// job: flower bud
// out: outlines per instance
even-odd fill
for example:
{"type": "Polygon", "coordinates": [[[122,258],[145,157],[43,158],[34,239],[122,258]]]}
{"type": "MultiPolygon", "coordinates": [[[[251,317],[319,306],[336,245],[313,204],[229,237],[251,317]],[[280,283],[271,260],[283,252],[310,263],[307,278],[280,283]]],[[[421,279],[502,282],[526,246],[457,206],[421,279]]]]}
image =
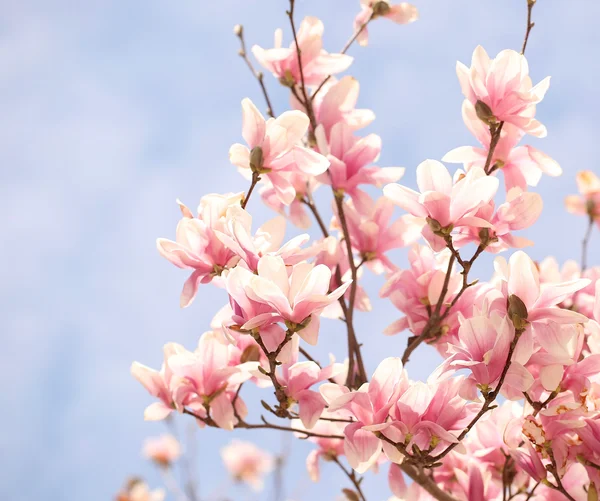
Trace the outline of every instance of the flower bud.
{"type": "Polygon", "coordinates": [[[236,24],[233,29],[233,32],[235,36],[241,37],[243,33],[243,26],[239,24],[236,24]]]}
{"type": "Polygon", "coordinates": [[[252,171],[256,173],[260,173],[263,167],[263,151],[260,146],[256,146],[251,150],[250,157],[250,167],[252,171]]]}
{"type": "Polygon", "coordinates": [[[589,485],[588,490],[588,492],[587,501],[598,501],[599,499],[598,492],[596,487],[594,483],[593,482],[589,485]]]}
{"type": "Polygon", "coordinates": [[[350,489],[346,488],[342,489],[342,491],[344,494],[347,501],[360,501],[358,494],[354,491],[350,489]]]}
{"type": "Polygon", "coordinates": [[[246,347],[242,353],[240,360],[242,363],[259,361],[260,355],[259,347],[253,344],[246,347]]]}
{"type": "Polygon", "coordinates": [[[517,331],[524,331],[528,323],[527,321],[528,315],[526,306],[520,298],[513,294],[508,297],[508,307],[507,311],[508,315],[517,331]]]}
{"type": "Polygon", "coordinates": [[[373,18],[386,15],[389,14],[390,10],[390,6],[388,2],[383,0],[377,2],[372,6],[373,14],[373,18]]]}
{"type": "Polygon", "coordinates": [[[475,110],[477,115],[479,119],[488,125],[494,125],[498,123],[497,118],[493,114],[492,110],[487,104],[482,101],[478,100],[475,105],[475,110]]]}
{"type": "Polygon", "coordinates": [[[435,234],[439,233],[442,229],[442,227],[440,223],[436,220],[430,217],[426,217],[426,221],[428,225],[433,232],[435,234]]]}

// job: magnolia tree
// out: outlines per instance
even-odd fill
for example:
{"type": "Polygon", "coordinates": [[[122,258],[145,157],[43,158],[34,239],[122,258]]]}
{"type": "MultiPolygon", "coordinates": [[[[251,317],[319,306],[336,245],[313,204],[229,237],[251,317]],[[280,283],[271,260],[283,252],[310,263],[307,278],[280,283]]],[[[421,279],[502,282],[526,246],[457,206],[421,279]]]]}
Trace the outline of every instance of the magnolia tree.
{"type": "MultiPolygon", "coordinates": [[[[230,161],[249,182],[246,192],[204,195],[196,212],[178,201],[182,213],[174,240],[157,239],[158,252],[173,264],[191,273],[182,287],[181,307],[190,307],[201,286],[224,290],[229,299],[192,352],[175,342],[164,345],[164,365],[157,371],[134,361],[131,372],[156,400],[145,409],[145,420],[169,420],[172,413],[184,414],[201,428],[281,430],[315,444],[305,461],[311,479],[319,481],[319,461],[335,462],[348,479],[339,494],[349,500],[367,500],[361,480],[376,469],[387,468],[391,500],[598,500],[600,475],[600,268],[586,268],[587,242],[595,224],[600,226],[600,180],[590,171],[576,175],[581,194],[567,198],[566,209],[589,219],[581,265],[569,260],[562,268],[550,257],[536,264],[522,249],[532,243],[514,232],[530,228],[542,211],[542,197],[532,190],[543,175],[560,176],[560,165],[538,149],[520,142],[528,135],[544,138],[547,129],[534,116],[549,86],[549,77],[533,86],[525,56],[536,0],[525,0],[526,30],[521,50],[505,49],[492,59],[482,47],[475,48],[470,66],[457,62],[456,71],[464,99],[461,115],[477,146],[458,146],[441,159],[460,166],[452,172],[438,160],[425,160],[416,168],[417,190],[399,183],[405,169],[375,167],[381,148],[380,136],[358,132],[375,118],[370,110],[355,108],[360,84],[350,76],[335,77],[352,65],[346,50],[354,43],[368,45],[368,32],[382,17],[403,25],[418,19],[412,4],[362,0],[351,39],[339,53],[325,51],[322,43],[323,23],[315,18],[296,19],[293,0],[288,5],[290,46],[282,45],[283,32],[277,29],[274,48],[252,47],[252,54],[262,70],[250,59],[241,25],[234,28],[241,45],[240,54],[259,84],[266,102],[266,118],[249,98],[241,102],[241,138],[229,151],[230,161]],[[374,338],[355,331],[354,314],[372,309],[360,282],[363,272],[384,277],[380,296],[400,310],[384,334],[399,334],[396,356],[383,358],[375,369],[365,367],[360,346],[374,338]],[[347,331],[347,344],[327,362],[314,359],[309,352],[325,334],[321,330],[322,317],[340,320],[347,331]],[[411,380],[409,359],[424,344],[434,346],[444,360],[425,382],[411,380]],[[290,90],[290,110],[278,114],[270,101],[265,73],[290,90]],[[490,280],[473,280],[470,269],[483,253],[497,254],[490,280]],[[251,210],[259,199],[281,215],[253,231],[251,210]],[[243,389],[251,385],[262,389],[263,416],[249,416],[243,389]],[[283,243],[285,220],[303,230],[315,222],[323,236],[313,241],[305,233],[283,243]],[[328,225],[312,194],[319,188],[329,194],[334,215],[328,225]],[[389,259],[388,251],[407,246],[409,266],[402,270],[389,259]],[[381,189],[376,200],[366,192],[367,186],[381,189]],[[392,217],[396,205],[404,212],[397,220],[392,217]]],[[[233,477],[259,490],[263,475],[277,467],[277,460],[251,443],[236,441],[220,452],[233,477]]],[[[166,472],[181,453],[177,440],[168,436],[145,444],[145,452],[166,472]]],[[[161,500],[163,491],[150,491],[142,481],[131,481],[119,496],[120,501],[161,500]]],[[[181,499],[200,501],[193,488],[179,490],[181,499]]]]}

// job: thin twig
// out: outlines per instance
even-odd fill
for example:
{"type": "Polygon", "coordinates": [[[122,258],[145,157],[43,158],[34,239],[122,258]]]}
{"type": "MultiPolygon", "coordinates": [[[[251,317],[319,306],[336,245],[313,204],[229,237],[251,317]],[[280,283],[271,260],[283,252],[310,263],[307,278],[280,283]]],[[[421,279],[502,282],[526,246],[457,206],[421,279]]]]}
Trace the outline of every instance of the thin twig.
{"type": "Polygon", "coordinates": [[[576,501],[565,489],[559,474],[557,464],[554,455],[553,451],[550,447],[546,450],[551,461],[551,466],[548,467],[550,471],[553,475],[557,484],[556,486],[548,484],[556,490],[560,492],[570,501],[576,501]]]}
{"type": "Polygon", "coordinates": [[[246,63],[249,69],[258,82],[260,86],[267,105],[267,113],[270,117],[275,118],[273,107],[270,100],[266,86],[264,82],[264,74],[254,68],[254,66],[248,57],[244,36],[243,27],[242,25],[237,25],[234,31],[236,35],[240,40],[241,48],[238,53],[246,63]]]}
{"type": "Polygon", "coordinates": [[[358,372],[358,381],[355,380],[354,367],[349,367],[346,383],[346,386],[358,388],[367,380],[366,373],[359,344],[353,326],[353,316],[358,282],[357,269],[354,260],[352,246],[348,227],[345,215],[343,203],[343,196],[339,196],[334,193],[334,197],[338,214],[338,218],[342,231],[346,246],[347,256],[351,272],[352,282],[350,286],[350,296],[346,315],[349,361],[350,365],[352,362],[352,352],[355,355],[358,372]]]}
{"type": "Polygon", "coordinates": [[[537,0],[527,0],[527,23],[525,36],[522,47],[521,52],[524,56],[527,45],[529,38],[530,33],[532,29],[535,25],[531,20],[532,10],[537,0]]]}
{"type": "Polygon", "coordinates": [[[591,235],[593,229],[594,221],[593,215],[589,214],[588,226],[584,237],[582,241],[581,269],[582,272],[586,270],[587,266],[587,256],[588,246],[591,235]]]}
{"type": "Polygon", "coordinates": [[[301,79],[300,88],[303,99],[301,101],[304,105],[313,131],[315,130],[317,125],[312,106],[309,99],[305,83],[303,63],[302,60],[300,47],[298,43],[297,34],[294,18],[295,0],[289,0],[289,5],[290,7],[287,13],[292,31],[298,62],[298,67],[301,79]]]}
{"type": "Polygon", "coordinates": [[[258,173],[257,172],[253,172],[252,174],[252,178],[250,187],[247,194],[243,199],[241,203],[242,210],[243,209],[245,209],[252,193],[257,184],[260,180],[261,179],[258,173]]]}
{"type": "Polygon", "coordinates": [[[360,486],[361,479],[356,477],[356,473],[352,470],[347,470],[341,462],[336,456],[332,456],[331,458],[333,462],[335,462],[340,468],[352,483],[356,490],[359,497],[361,501],[366,501],[366,498],[360,486]]]}
{"type": "Polygon", "coordinates": [[[410,478],[424,489],[432,496],[439,501],[459,501],[449,493],[441,489],[433,479],[427,475],[424,471],[420,470],[416,467],[406,463],[400,465],[403,472],[407,474],[410,478]]]}

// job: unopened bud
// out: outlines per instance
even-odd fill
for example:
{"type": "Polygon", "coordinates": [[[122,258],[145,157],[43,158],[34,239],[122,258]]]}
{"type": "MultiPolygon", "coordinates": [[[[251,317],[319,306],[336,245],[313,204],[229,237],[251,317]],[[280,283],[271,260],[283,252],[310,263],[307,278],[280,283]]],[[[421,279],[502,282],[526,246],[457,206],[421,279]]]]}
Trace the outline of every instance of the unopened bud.
{"type": "Polygon", "coordinates": [[[250,167],[252,171],[256,173],[260,173],[263,167],[263,151],[260,146],[256,146],[251,150],[250,157],[250,167]]]}
{"type": "Polygon", "coordinates": [[[436,220],[430,217],[426,217],[426,221],[431,229],[434,233],[439,233],[442,229],[442,227],[440,223],[436,220]]]}
{"type": "Polygon", "coordinates": [[[386,15],[389,14],[389,13],[391,9],[389,3],[386,1],[378,1],[372,6],[373,14],[373,18],[386,15]]]}
{"type": "Polygon", "coordinates": [[[508,308],[507,313],[517,331],[524,331],[528,323],[527,321],[528,315],[527,307],[521,299],[517,295],[511,294],[508,299],[508,308]]]}
{"type": "Polygon", "coordinates": [[[342,491],[345,496],[347,501],[360,501],[358,494],[354,491],[350,489],[346,488],[342,489],[342,491]]]}
{"type": "Polygon", "coordinates": [[[233,29],[233,32],[236,36],[241,37],[243,33],[243,26],[240,24],[236,24],[233,29]]]}
{"type": "Polygon", "coordinates": [[[259,361],[260,355],[259,347],[253,344],[246,347],[242,353],[240,360],[242,363],[259,361]]]}
{"type": "Polygon", "coordinates": [[[482,101],[478,100],[475,105],[475,110],[478,118],[482,121],[488,125],[494,125],[498,123],[497,119],[494,115],[491,109],[487,104],[482,101]]]}
{"type": "Polygon", "coordinates": [[[599,499],[598,492],[596,487],[594,483],[592,482],[588,488],[588,492],[587,501],[598,501],[599,499]]]}
{"type": "Polygon", "coordinates": [[[283,76],[279,78],[279,82],[284,86],[287,87],[292,88],[295,86],[296,82],[293,75],[289,69],[286,69],[284,74],[283,76]]]}

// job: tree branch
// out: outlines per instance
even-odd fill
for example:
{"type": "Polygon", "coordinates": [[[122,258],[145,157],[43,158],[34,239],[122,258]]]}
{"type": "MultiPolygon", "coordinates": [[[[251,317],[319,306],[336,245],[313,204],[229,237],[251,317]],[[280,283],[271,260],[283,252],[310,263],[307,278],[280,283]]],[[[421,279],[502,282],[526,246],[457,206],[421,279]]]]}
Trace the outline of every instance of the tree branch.
{"type": "Polygon", "coordinates": [[[240,41],[241,47],[238,53],[246,63],[250,71],[259,83],[265,100],[267,105],[267,113],[269,117],[275,118],[273,107],[270,100],[266,86],[264,82],[264,74],[261,72],[256,70],[248,57],[244,36],[243,25],[238,25],[234,28],[234,32],[240,41]]]}

